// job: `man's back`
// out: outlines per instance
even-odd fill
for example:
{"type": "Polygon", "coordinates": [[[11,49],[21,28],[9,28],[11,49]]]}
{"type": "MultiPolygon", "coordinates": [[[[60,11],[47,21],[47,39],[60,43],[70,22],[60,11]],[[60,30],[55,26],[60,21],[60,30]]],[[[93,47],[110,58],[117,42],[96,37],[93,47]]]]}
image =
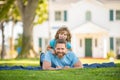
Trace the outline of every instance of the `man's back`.
{"type": "Polygon", "coordinates": [[[74,64],[79,60],[75,55],[74,53],[69,51],[66,55],[65,54],[63,58],[59,58],[54,54],[52,54],[49,50],[45,55],[45,59],[43,60],[50,62],[53,68],[54,66],[54,68],[58,66],[64,67],[65,66],[73,67],[74,64]]]}

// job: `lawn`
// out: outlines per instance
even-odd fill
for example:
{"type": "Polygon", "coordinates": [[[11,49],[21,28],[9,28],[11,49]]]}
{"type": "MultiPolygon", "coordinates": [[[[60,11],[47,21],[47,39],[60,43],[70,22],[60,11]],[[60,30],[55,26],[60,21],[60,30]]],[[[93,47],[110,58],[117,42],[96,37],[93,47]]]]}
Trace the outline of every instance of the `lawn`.
{"type": "MultiPolygon", "coordinates": [[[[39,70],[41,71],[37,70],[0,70],[0,80],[34,80],[32,79],[37,80],[120,80],[120,60],[115,60],[115,62],[117,65],[116,67],[100,68],[89,68],[77,69],[61,70],[39,70]]],[[[18,59],[16,60],[0,60],[0,65],[8,65],[12,66],[14,65],[31,66],[39,66],[39,59],[18,59]]],[[[83,58],[85,59],[80,59],[83,64],[86,63],[90,63],[88,64],[94,63],[98,63],[109,62],[109,60],[105,59],[97,59],[83,58]]]]}

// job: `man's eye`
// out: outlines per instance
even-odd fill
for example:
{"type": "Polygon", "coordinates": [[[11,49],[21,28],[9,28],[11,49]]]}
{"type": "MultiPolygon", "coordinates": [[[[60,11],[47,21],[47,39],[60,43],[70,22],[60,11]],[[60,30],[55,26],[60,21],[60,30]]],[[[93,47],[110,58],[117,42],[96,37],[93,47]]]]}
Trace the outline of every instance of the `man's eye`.
{"type": "Polygon", "coordinates": [[[60,48],[57,48],[57,50],[60,50],[60,48]]]}
{"type": "Polygon", "coordinates": [[[64,48],[61,49],[64,50],[64,48]]]}

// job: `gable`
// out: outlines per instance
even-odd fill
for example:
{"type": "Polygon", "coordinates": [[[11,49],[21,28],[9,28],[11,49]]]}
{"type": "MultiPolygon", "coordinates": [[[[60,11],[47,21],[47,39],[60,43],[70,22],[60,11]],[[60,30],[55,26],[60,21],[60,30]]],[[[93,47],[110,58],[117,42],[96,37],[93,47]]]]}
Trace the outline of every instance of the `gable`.
{"type": "Polygon", "coordinates": [[[87,23],[80,25],[76,28],[72,29],[72,33],[79,33],[77,34],[82,33],[108,33],[108,30],[102,27],[90,22],[87,22],[87,23]]]}

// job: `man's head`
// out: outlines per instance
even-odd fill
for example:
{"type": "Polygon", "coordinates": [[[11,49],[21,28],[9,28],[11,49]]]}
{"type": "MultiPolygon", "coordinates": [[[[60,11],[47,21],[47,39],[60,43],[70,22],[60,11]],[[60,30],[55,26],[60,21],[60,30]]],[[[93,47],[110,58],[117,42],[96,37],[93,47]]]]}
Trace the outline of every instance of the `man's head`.
{"type": "Polygon", "coordinates": [[[66,41],[62,39],[58,39],[56,42],[55,50],[55,54],[60,58],[61,58],[66,54],[67,50],[66,45],[66,41]]]}

